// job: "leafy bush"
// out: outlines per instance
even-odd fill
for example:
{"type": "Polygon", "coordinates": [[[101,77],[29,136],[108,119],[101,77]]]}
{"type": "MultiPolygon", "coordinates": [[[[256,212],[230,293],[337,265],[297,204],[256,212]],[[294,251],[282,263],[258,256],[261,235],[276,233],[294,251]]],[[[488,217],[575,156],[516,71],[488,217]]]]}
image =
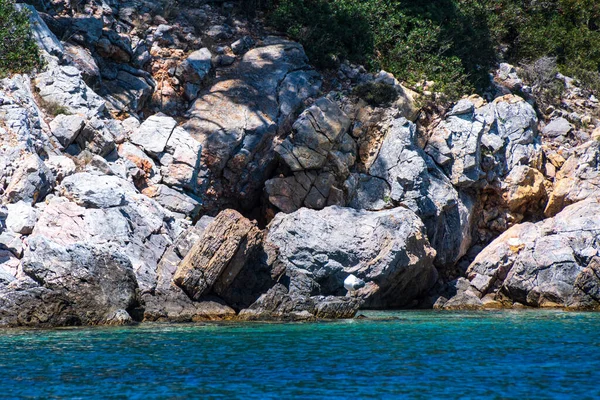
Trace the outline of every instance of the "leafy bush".
{"type": "Polygon", "coordinates": [[[559,105],[564,91],[564,83],[556,78],[558,70],[556,58],[550,57],[543,57],[531,64],[524,64],[522,67],[522,78],[532,86],[532,93],[538,104],[544,109],[551,105],[555,106],[559,105]]]}
{"type": "Polygon", "coordinates": [[[12,73],[23,73],[28,72],[40,65],[39,49],[32,37],[27,11],[17,11],[14,7],[14,0],[0,0],[0,78],[8,75],[12,73]]]}
{"type": "Polygon", "coordinates": [[[304,0],[246,0],[247,8],[261,7],[270,13],[269,22],[303,44],[312,62],[319,67],[334,67],[339,59],[362,63],[374,70],[384,68],[411,85],[426,79],[436,81],[436,89],[445,92],[450,99],[477,90],[484,90],[489,83],[488,73],[497,61],[498,54],[513,64],[530,63],[547,56],[556,58],[558,69],[565,74],[574,76],[594,90],[600,77],[600,3],[596,0],[304,0]]]}
{"type": "Polygon", "coordinates": [[[373,51],[373,40],[369,23],[365,17],[363,8],[359,2],[341,1],[330,2],[323,0],[282,0],[270,17],[270,22],[277,28],[286,32],[289,36],[303,44],[310,59],[318,67],[326,68],[335,66],[339,57],[359,62],[366,62],[373,51]]]}
{"type": "Polygon", "coordinates": [[[483,8],[470,5],[460,8],[451,0],[424,0],[419,2],[379,0],[281,0],[271,14],[270,23],[304,45],[311,61],[319,67],[334,67],[339,58],[365,64],[373,70],[384,68],[399,78],[412,84],[425,80],[435,80],[438,88],[454,97],[487,85],[487,70],[493,61],[494,53],[486,27],[483,8]]]}

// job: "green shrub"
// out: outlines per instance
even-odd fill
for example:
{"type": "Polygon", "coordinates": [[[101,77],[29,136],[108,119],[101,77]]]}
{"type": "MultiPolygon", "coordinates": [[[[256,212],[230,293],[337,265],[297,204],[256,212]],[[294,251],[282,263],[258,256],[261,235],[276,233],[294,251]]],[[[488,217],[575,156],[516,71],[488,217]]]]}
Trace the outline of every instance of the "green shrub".
{"type": "Polygon", "coordinates": [[[269,21],[278,29],[285,32],[292,38],[303,44],[312,63],[321,68],[328,68],[336,66],[340,58],[348,59],[358,62],[366,62],[373,51],[373,40],[369,24],[364,14],[364,10],[359,2],[341,1],[330,2],[323,0],[282,0],[270,16],[269,21]]]}
{"type": "Polygon", "coordinates": [[[395,1],[383,0],[281,0],[268,19],[275,26],[303,44],[311,61],[319,67],[335,67],[339,58],[365,64],[373,70],[384,69],[393,73],[396,77],[411,84],[426,80],[436,80],[437,88],[455,98],[487,84],[487,70],[493,61],[494,53],[485,23],[484,8],[473,6],[458,7],[454,0],[395,1]]]}
{"type": "Polygon", "coordinates": [[[413,84],[430,79],[436,82],[436,91],[443,91],[450,100],[476,90],[481,92],[489,86],[489,73],[500,57],[514,64],[531,63],[543,57],[555,57],[560,72],[573,76],[595,88],[600,68],[600,1],[594,0],[323,0],[245,0],[244,5],[251,11],[260,7],[269,13],[268,21],[277,28],[303,44],[312,62],[319,67],[335,67],[340,59],[361,63],[374,71],[381,68],[391,72],[400,80],[413,84]]]}
{"type": "Polygon", "coordinates": [[[556,58],[550,57],[542,57],[533,63],[522,65],[521,77],[532,86],[532,93],[537,103],[544,110],[551,105],[556,106],[560,105],[561,100],[564,89],[564,83],[556,78],[558,70],[556,58]]]}
{"type": "Polygon", "coordinates": [[[27,11],[17,11],[14,7],[14,0],[0,0],[0,78],[4,77],[12,73],[26,73],[39,66],[41,62],[38,48],[32,37],[27,11]]]}

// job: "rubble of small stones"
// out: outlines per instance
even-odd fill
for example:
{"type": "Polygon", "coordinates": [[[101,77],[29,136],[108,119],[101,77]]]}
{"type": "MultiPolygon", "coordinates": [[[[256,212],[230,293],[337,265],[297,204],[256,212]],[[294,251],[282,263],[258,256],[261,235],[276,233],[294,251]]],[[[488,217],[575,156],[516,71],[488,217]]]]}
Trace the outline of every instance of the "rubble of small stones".
{"type": "Polygon", "coordinates": [[[540,111],[516,68],[503,63],[494,77],[495,92],[486,97],[469,96],[431,115],[417,107],[432,93],[417,94],[383,71],[373,75],[360,66],[342,63],[334,78],[313,69],[301,45],[277,35],[215,5],[182,3],[179,9],[168,10],[153,2],[84,2],[75,11],[68,2],[57,1],[37,10],[30,6],[35,34],[47,66],[31,75],[15,75],[0,81],[0,326],[116,325],[142,321],[263,320],[301,321],[353,317],[360,308],[414,308],[470,309],[531,306],[597,310],[600,306],[599,137],[598,100],[579,89],[573,79],[557,75],[567,88],[562,107],[540,111]],[[395,97],[387,104],[370,104],[353,93],[354,87],[372,83],[387,85],[395,97]],[[351,293],[344,288],[344,280],[351,274],[366,284],[351,293]]]}

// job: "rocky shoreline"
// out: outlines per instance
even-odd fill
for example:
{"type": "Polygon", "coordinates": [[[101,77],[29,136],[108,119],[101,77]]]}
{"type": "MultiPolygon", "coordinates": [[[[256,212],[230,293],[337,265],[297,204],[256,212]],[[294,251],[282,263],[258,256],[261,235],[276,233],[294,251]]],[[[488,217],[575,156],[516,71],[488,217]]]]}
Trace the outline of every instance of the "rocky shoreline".
{"type": "Polygon", "coordinates": [[[301,46],[231,13],[229,6],[187,5],[186,12],[169,21],[154,10],[154,2],[86,3],[82,11],[58,2],[38,12],[30,5],[31,22],[47,66],[33,75],[15,75],[0,81],[0,326],[44,326],[124,324],[136,321],[267,320],[309,320],[353,317],[359,309],[423,308],[460,309],[547,307],[588,310],[600,309],[600,122],[595,118],[599,101],[560,75],[569,94],[561,109],[539,111],[513,66],[502,64],[486,97],[465,97],[447,110],[436,109],[434,99],[405,88],[389,73],[368,74],[362,67],[343,64],[334,79],[312,68],[301,46]],[[384,103],[369,103],[357,95],[356,88],[385,90],[392,97],[384,103]],[[366,285],[349,293],[344,287],[344,280],[352,274],[366,285]]]}

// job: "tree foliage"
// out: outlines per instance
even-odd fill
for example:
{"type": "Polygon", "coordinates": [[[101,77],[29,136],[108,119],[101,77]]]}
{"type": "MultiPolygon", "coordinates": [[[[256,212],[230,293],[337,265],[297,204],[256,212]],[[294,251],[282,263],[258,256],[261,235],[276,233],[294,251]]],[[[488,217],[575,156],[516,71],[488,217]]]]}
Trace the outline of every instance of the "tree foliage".
{"type": "Polygon", "coordinates": [[[515,63],[532,62],[543,57],[554,57],[561,72],[574,76],[585,82],[596,82],[600,68],[600,2],[595,0],[325,0],[254,0],[258,3],[266,3],[270,23],[302,43],[313,63],[321,67],[333,67],[341,59],[362,63],[374,70],[380,68],[390,71],[400,79],[412,84],[425,80],[436,81],[436,90],[440,90],[452,97],[485,88],[489,81],[488,72],[500,58],[515,63]]]}

